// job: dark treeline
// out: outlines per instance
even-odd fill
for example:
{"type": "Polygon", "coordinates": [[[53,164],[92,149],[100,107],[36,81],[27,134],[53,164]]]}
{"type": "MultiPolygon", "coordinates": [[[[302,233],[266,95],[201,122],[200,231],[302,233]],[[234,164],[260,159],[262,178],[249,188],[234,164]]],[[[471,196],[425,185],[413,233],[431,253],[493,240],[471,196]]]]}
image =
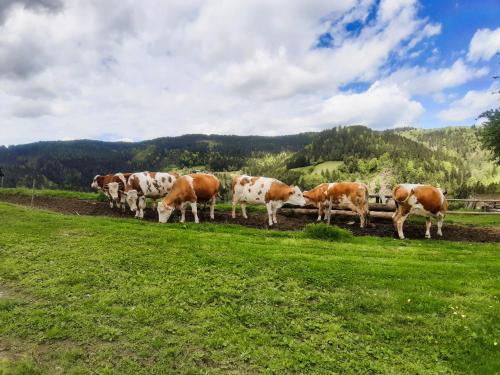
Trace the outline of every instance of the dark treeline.
{"type": "Polygon", "coordinates": [[[117,171],[168,170],[176,168],[190,168],[197,167],[214,171],[237,170],[242,168],[247,158],[257,153],[277,153],[283,151],[296,152],[312,141],[313,133],[274,137],[206,135],[186,135],[178,137],[168,137],[133,143],[93,141],[89,140],[39,142],[30,144],[6,147],[0,147],[0,164],[5,174],[4,187],[30,186],[34,176],[38,185],[48,188],[56,188],[82,190],[88,190],[90,181],[94,175],[112,173],[117,171]]]}

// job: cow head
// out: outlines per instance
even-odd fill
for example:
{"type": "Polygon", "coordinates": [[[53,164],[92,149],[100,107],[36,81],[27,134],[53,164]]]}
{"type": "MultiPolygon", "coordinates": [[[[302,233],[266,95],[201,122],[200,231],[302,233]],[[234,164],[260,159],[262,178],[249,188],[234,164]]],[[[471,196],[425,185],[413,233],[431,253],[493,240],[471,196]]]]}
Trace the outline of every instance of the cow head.
{"type": "Polygon", "coordinates": [[[313,196],[311,192],[309,191],[304,191],[303,194],[304,199],[307,205],[308,204],[312,204],[314,203],[313,198],[313,196]]]}
{"type": "Polygon", "coordinates": [[[135,212],[138,208],[137,204],[139,196],[137,190],[133,189],[126,192],[126,201],[129,206],[131,210],[131,211],[135,212]]]}
{"type": "Polygon", "coordinates": [[[290,186],[289,198],[288,199],[285,203],[291,204],[294,205],[303,206],[307,203],[300,189],[296,186],[290,186]]]}
{"type": "Polygon", "coordinates": [[[100,189],[102,185],[102,181],[104,177],[105,176],[97,175],[93,178],[93,180],[91,184],[91,188],[96,189],[100,189]]]}
{"type": "Polygon", "coordinates": [[[108,192],[112,200],[117,201],[119,200],[119,183],[115,182],[112,182],[108,184],[108,192]]]}
{"type": "Polygon", "coordinates": [[[157,208],[159,221],[161,223],[166,223],[175,209],[175,207],[168,205],[166,205],[162,202],[159,203],[157,208]]]}

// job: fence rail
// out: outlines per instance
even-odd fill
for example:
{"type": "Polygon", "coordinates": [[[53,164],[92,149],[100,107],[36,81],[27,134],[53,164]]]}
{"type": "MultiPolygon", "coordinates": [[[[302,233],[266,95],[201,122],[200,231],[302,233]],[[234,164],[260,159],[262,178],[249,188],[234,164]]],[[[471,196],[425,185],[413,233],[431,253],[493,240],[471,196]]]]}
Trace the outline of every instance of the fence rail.
{"type": "MultiPolygon", "coordinates": [[[[465,199],[459,198],[447,198],[448,201],[465,202],[472,202],[477,203],[481,202],[486,203],[500,203],[500,199],[487,199],[469,198],[465,199]]],[[[383,197],[387,199],[392,199],[392,195],[385,195],[381,196],[381,195],[370,194],[368,198],[378,198],[383,197]]]]}

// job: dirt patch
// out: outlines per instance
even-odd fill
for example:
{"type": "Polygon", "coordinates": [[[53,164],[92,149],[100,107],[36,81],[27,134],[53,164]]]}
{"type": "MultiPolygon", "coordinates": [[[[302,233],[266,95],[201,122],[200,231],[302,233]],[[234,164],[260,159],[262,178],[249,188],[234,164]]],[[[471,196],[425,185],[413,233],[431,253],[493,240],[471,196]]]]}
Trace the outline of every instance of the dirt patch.
{"type": "MultiPolygon", "coordinates": [[[[123,212],[118,209],[111,209],[108,203],[84,200],[52,197],[35,197],[34,207],[67,214],[80,215],[110,216],[112,217],[133,218],[133,213],[129,210],[123,212]]],[[[500,230],[496,228],[478,227],[449,224],[445,221],[442,240],[476,242],[500,242],[500,230]]],[[[356,224],[348,224],[353,217],[339,218],[334,219],[333,224],[351,230],[355,236],[366,235],[382,237],[395,237],[392,222],[385,220],[373,220],[373,225],[368,228],[362,229],[356,224]]],[[[259,229],[268,229],[267,214],[263,213],[249,213],[249,219],[243,219],[239,211],[236,219],[232,219],[230,212],[216,210],[214,222],[224,224],[236,224],[259,229]]],[[[277,230],[300,230],[306,225],[315,222],[317,216],[299,215],[283,209],[278,216],[278,224],[271,228],[277,230]]],[[[405,236],[411,239],[423,239],[425,234],[425,224],[406,224],[404,228],[405,236]]],[[[31,202],[31,197],[6,195],[0,195],[0,201],[29,206],[31,202]]],[[[157,212],[149,208],[145,212],[145,220],[157,221],[157,212]]],[[[210,222],[208,208],[198,210],[201,222],[210,222]]],[[[191,212],[187,209],[186,220],[191,222],[193,219],[191,212]]],[[[179,214],[177,210],[170,220],[179,221],[179,214]]],[[[436,238],[436,225],[432,226],[431,235],[436,238]]]]}

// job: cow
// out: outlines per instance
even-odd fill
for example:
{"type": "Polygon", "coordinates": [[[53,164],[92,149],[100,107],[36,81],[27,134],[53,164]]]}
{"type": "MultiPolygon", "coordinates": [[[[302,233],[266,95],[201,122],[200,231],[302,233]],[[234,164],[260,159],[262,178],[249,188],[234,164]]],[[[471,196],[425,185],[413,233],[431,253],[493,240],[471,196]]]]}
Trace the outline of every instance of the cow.
{"type": "Polygon", "coordinates": [[[338,182],[334,183],[329,183],[325,195],[328,202],[327,219],[328,224],[330,224],[331,218],[331,213],[333,204],[337,204],[348,208],[360,215],[360,227],[363,228],[369,224],[369,207],[368,203],[369,195],[368,188],[364,183],[350,182],[338,182]]]}
{"type": "Polygon", "coordinates": [[[327,219],[327,210],[324,209],[328,206],[328,201],[326,195],[328,189],[329,183],[322,183],[311,190],[302,192],[307,204],[315,205],[318,209],[318,216],[317,221],[321,221],[324,212],[324,219],[327,219]]]}
{"type": "Polygon", "coordinates": [[[144,210],[146,207],[146,198],[152,198],[154,202],[153,205],[156,205],[156,199],[163,198],[171,189],[179,175],[174,172],[167,173],[159,172],[146,172],[148,171],[134,173],[129,176],[124,192],[125,193],[126,201],[132,212],[135,212],[135,217],[142,219],[144,216],[144,210]]]}
{"type": "Polygon", "coordinates": [[[233,193],[232,204],[232,218],[236,218],[236,205],[240,202],[243,217],[247,219],[246,204],[265,204],[267,209],[269,225],[277,224],[276,214],[278,209],[286,203],[300,206],[304,206],[306,202],[300,189],[296,186],[290,186],[274,178],[241,175],[239,176],[234,176],[232,182],[232,189],[233,193]]]}
{"type": "Polygon", "coordinates": [[[393,188],[393,198],[396,204],[396,210],[393,216],[393,223],[400,239],[404,239],[403,225],[409,214],[413,214],[426,217],[426,227],[425,238],[431,238],[430,232],[431,224],[431,217],[436,219],[438,228],[437,235],[442,236],[442,224],[448,208],[448,203],[446,197],[446,190],[429,185],[417,184],[399,184],[393,188]]]}
{"type": "Polygon", "coordinates": [[[109,174],[104,176],[98,175],[95,176],[90,186],[98,191],[102,191],[109,200],[110,202],[110,207],[113,208],[115,204],[118,208],[121,206],[120,197],[116,194],[112,195],[110,191],[110,185],[112,190],[114,193],[115,188],[122,182],[122,178],[124,178],[124,174],[109,174]]]}
{"type": "Polygon", "coordinates": [[[122,208],[123,212],[125,212],[126,206],[125,201],[126,203],[125,188],[129,178],[133,173],[118,173],[115,174],[112,182],[108,183],[108,193],[112,201],[116,202],[118,208],[122,208]]]}
{"type": "Polygon", "coordinates": [[[185,208],[186,204],[190,204],[194,217],[195,223],[199,223],[199,219],[197,213],[197,202],[210,202],[210,219],[214,220],[214,212],[216,200],[220,186],[220,181],[214,175],[205,173],[192,173],[194,174],[184,175],[177,179],[171,190],[158,206],[158,215],[160,223],[166,223],[175,209],[178,208],[181,210],[181,222],[185,222],[185,208]]]}

